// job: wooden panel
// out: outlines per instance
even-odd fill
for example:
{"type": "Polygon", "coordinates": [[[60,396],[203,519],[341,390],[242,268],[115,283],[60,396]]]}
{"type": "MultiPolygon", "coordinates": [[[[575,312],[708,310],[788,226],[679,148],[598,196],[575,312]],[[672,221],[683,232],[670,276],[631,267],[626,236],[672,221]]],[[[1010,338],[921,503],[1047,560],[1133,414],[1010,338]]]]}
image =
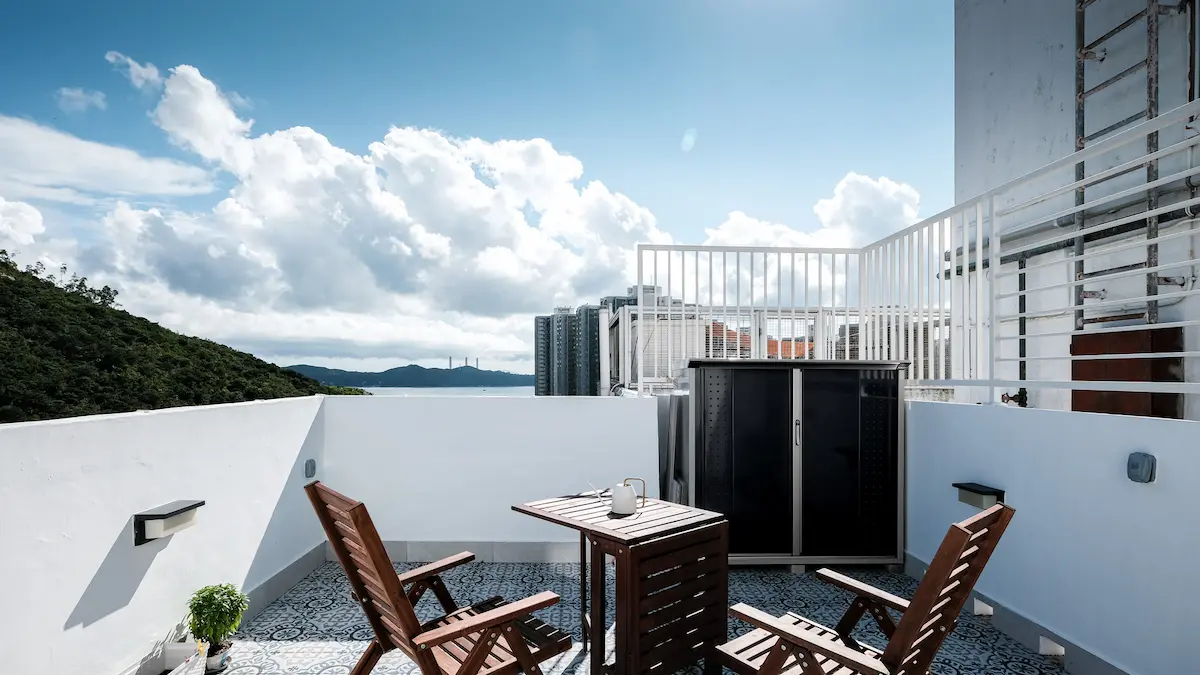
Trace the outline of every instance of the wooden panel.
{"type": "Polygon", "coordinates": [[[636,637],[636,647],[631,646],[636,666],[630,673],[669,673],[708,657],[717,642],[724,639],[727,627],[728,575],[728,523],[723,522],[632,547],[630,552],[636,564],[637,597],[627,600],[632,603],[631,620],[636,624],[629,629],[636,637]]]}
{"type": "MultiPolygon", "coordinates": [[[[1088,355],[1127,354],[1183,351],[1183,328],[1170,328],[1111,333],[1090,334],[1086,332],[1072,334],[1071,355],[1088,355]]],[[[1182,358],[1163,358],[1159,359],[1130,359],[1074,360],[1072,364],[1072,380],[1080,381],[1184,382],[1182,358]]],[[[1072,391],[1072,410],[1079,411],[1182,419],[1183,398],[1182,394],[1156,394],[1137,392],[1072,391]]]]}

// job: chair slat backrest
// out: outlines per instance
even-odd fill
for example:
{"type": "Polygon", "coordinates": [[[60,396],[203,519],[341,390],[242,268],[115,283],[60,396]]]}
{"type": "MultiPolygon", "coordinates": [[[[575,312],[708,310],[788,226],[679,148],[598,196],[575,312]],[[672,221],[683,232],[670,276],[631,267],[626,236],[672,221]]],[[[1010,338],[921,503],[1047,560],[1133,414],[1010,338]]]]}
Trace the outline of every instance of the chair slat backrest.
{"type": "Polygon", "coordinates": [[[945,637],[953,630],[960,613],[993,551],[1014,513],[1014,509],[1004,504],[997,504],[970,518],[952,525],[927,570],[881,658],[896,675],[925,675],[945,637]]]}
{"type": "Polygon", "coordinates": [[[304,487],[330,542],[345,572],[356,597],[384,650],[399,648],[415,658],[412,640],[420,631],[420,625],[364,504],[350,499],[327,487],[317,480],[304,487]]]}

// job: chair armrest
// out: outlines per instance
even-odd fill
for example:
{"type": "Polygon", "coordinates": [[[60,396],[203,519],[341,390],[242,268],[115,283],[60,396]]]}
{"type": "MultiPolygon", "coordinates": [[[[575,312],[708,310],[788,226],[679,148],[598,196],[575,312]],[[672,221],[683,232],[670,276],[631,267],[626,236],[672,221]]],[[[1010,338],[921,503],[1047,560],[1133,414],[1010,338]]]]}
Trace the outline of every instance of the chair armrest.
{"type": "Polygon", "coordinates": [[[476,632],[512,621],[535,611],[558,603],[560,597],[552,592],[546,591],[520,600],[502,605],[496,608],[426,632],[413,638],[413,643],[421,650],[476,632]]]}
{"type": "Polygon", "coordinates": [[[872,599],[881,604],[901,612],[906,611],[909,605],[909,601],[859,581],[826,568],[822,568],[816,572],[816,576],[823,581],[851,592],[859,596],[872,599]]]}
{"type": "Polygon", "coordinates": [[[406,584],[430,578],[455,567],[472,561],[476,558],[472,552],[463,552],[432,563],[428,564],[398,575],[401,582],[406,584]]]}
{"type": "Polygon", "coordinates": [[[730,608],[730,614],[750,624],[767,631],[788,642],[814,654],[820,654],[841,665],[862,673],[873,673],[877,675],[890,675],[888,668],[878,660],[856,651],[840,643],[811,633],[782,621],[748,605],[738,604],[730,608]]]}

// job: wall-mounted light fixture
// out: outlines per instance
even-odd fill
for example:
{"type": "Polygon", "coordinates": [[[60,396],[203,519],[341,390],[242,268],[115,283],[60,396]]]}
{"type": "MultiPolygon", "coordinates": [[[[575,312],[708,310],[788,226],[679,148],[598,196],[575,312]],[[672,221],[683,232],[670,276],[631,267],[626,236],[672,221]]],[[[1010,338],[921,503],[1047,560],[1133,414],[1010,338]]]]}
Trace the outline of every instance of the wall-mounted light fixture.
{"type": "Polygon", "coordinates": [[[202,500],[178,500],[135,515],[133,525],[135,546],[139,546],[154,540],[163,538],[194,525],[199,507],[206,503],[202,500]]]}
{"type": "Polygon", "coordinates": [[[1004,490],[999,489],[972,482],[952,483],[953,487],[958,488],[959,496],[959,501],[981,509],[986,509],[1004,500],[1005,494],[1004,490]]]}

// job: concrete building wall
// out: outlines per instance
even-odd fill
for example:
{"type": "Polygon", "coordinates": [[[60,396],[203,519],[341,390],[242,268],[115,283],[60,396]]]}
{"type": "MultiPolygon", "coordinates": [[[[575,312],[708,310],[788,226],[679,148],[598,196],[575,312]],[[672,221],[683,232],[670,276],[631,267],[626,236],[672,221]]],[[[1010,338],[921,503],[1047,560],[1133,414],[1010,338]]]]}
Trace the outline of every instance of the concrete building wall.
{"type": "MultiPolygon", "coordinates": [[[[961,203],[1076,151],[1075,2],[1071,0],[956,0],[955,11],[955,198],[961,203]]],[[[1191,53],[1188,30],[1195,16],[1189,11],[1159,15],[1159,112],[1165,112],[1188,102],[1191,53]]],[[[1144,68],[1086,99],[1084,135],[1092,134],[1147,107],[1147,82],[1144,68]]],[[[1069,249],[1030,258],[1027,288],[1058,284],[1059,288],[1028,294],[1027,313],[1072,305],[1072,290],[1064,284],[1074,279],[1069,249]],[[1061,264],[1041,266],[1056,259],[1061,264]]],[[[1104,44],[1104,58],[1086,61],[1084,88],[1092,88],[1146,57],[1147,37],[1145,20],[1139,20],[1104,44]]],[[[1071,379],[1071,361],[1065,357],[1070,353],[1070,334],[1027,340],[1027,379],[1062,381],[1071,379]]],[[[1148,6],[1145,0],[1099,0],[1086,9],[1086,41],[1093,41],[1148,6]]],[[[1075,180],[1073,165],[1005,193],[998,206],[1010,205],[1075,180]]],[[[1107,301],[1146,296],[1146,276],[1136,275],[1090,282],[1084,289],[1105,292],[1107,301]]],[[[1074,193],[1068,193],[1000,222],[1005,231],[1074,205],[1074,193]]],[[[1087,176],[1145,154],[1145,142],[1136,142],[1086,162],[1087,176]]],[[[1200,300],[1190,298],[1160,302],[1160,322],[1200,319],[1200,300]]],[[[1146,261],[1146,248],[1140,247],[1086,260],[1087,272],[1146,261]]],[[[1069,333],[1075,325],[1072,311],[1028,320],[1027,333],[1069,333]]],[[[1183,262],[1195,257],[1195,237],[1182,237],[1159,246],[1159,263],[1183,262]]],[[[1086,190],[1088,201],[1146,182],[1145,171],[1137,171],[1086,190]]],[[[1030,389],[1030,404],[1039,408],[1070,409],[1070,390],[1030,389]]],[[[1197,165],[1188,152],[1180,152],[1159,161],[1160,177],[1197,165]]],[[[1146,237],[1144,229],[1088,245],[1089,253],[1146,237]]],[[[1159,147],[1166,147],[1196,133],[1179,124],[1159,133],[1159,147]]],[[[1163,205],[1190,197],[1181,180],[1160,198],[1163,205]]],[[[1114,315],[1145,310],[1143,301],[1134,301],[1096,313],[1114,315]]],[[[1200,420],[1200,396],[1185,396],[1186,418],[1200,420]]],[[[1200,351],[1200,331],[1186,327],[1184,351],[1200,351]]],[[[1018,363],[998,363],[996,374],[1001,379],[1018,379],[1018,363]]],[[[1199,381],[1200,360],[1188,358],[1183,365],[1186,381],[1199,381]]],[[[1158,272],[1165,276],[1196,276],[1196,267],[1189,265],[1158,272]]],[[[1006,294],[1018,291],[1016,275],[1000,280],[998,293],[1006,294]]],[[[1008,319],[999,326],[1000,335],[1017,336],[1018,320],[1008,319]]],[[[1018,341],[1003,341],[1001,357],[1016,358],[1018,341]]],[[[1009,248],[1034,241],[1005,235],[1004,244],[1009,248]]],[[[1000,312],[1018,312],[1016,297],[1001,303],[1000,312]]],[[[1195,225],[1184,223],[1163,228],[1162,235],[1195,225]]],[[[1179,286],[1161,287],[1159,293],[1183,290],[1179,286]]],[[[1061,229],[1039,236],[1043,238],[1063,234],[1061,229]]],[[[1108,220],[1126,213],[1097,216],[1108,220]]]]}

